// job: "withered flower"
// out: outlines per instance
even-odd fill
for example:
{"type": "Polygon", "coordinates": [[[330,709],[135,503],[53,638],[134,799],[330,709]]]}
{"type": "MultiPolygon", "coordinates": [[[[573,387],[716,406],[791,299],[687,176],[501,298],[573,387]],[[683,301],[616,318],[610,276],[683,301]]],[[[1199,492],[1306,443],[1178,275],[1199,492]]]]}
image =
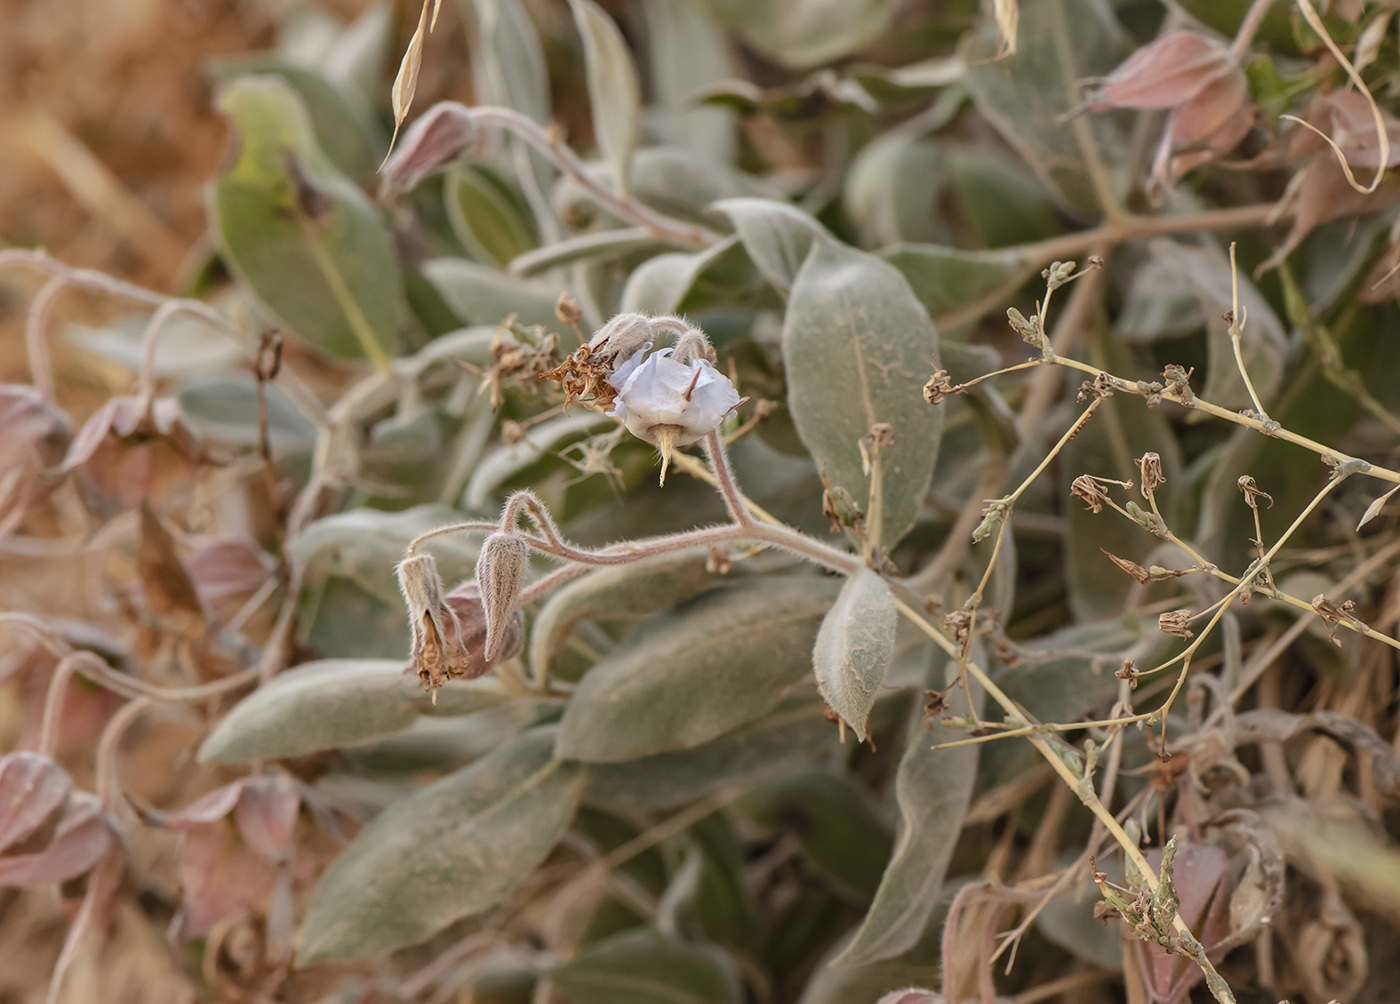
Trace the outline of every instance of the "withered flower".
{"type": "Polygon", "coordinates": [[[1072,495],[1081,499],[1086,503],[1086,509],[1097,514],[1102,512],[1104,503],[1108,501],[1108,495],[1095,479],[1088,475],[1081,475],[1073,481],[1070,490],[1072,495]]]}
{"type": "Polygon", "coordinates": [[[1190,609],[1181,609],[1174,611],[1166,612],[1159,615],[1158,623],[1159,629],[1164,633],[1187,639],[1191,639],[1194,635],[1189,626],[1192,615],[1190,609]]]}
{"type": "Polygon", "coordinates": [[[1130,560],[1121,558],[1101,547],[1100,550],[1121,569],[1141,584],[1145,584],[1151,580],[1152,576],[1148,569],[1130,560]]]}
{"type": "Polygon", "coordinates": [[[584,314],[576,299],[566,291],[561,293],[555,305],[555,315],[563,323],[576,326],[583,320],[584,314]]]}
{"type": "Polygon", "coordinates": [[[1237,481],[1237,486],[1245,495],[1246,504],[1252,509],[1257,509],[1257,500],[1262,497],[1267,500],[1270,509],[1273,503],[1272,496],[1258,488],[1254,478],[1248,475],[1243,475],[1237,481]]]}
{"type": "Polygon", "coordinates": [[[523,614],[517,612],[503,627],[500,648],[493,659],[486,656],[487,619],[476,582],[468,581],[444,594],[434,561],[429,554],[406,558],[398,567],[399,583],[409,610],[412,639],[412,664],[426,692],[433,693],[451,679],[473,679],[483,675],[500,662],[513,657],[522,649],[524,640],[523,614]]]}
{"type": "Polygon", "coordinates": [[[948,394],[956,392],[956,388],[952,385],[949,372],[939,368],[931,377],[923,388],[923,398],[931,407],[942,403],[948,394]]]}
{"type": "Polygon", "coordinates": [[[1336,637],[1336,628],[1343,623],[1353,627],[1362,627],[1366,626],[1353,614],[1356,606],[1354,600],[1347,600],[1339,604],[1327,598],[1325,594],[1317,594],[1311,601],[1311,606],[1325,624],[1329,639],[1336,647],[1341,647],[1341,643],[1336,637]]]}
{"type": "Polygon", "coordinates": [[[540,374],[540,378],[560,383],[566,395],[565,407],[577,400],[586,407],[601,410],[611,408],[621,388],[621,381],[613,383],[614,370],[640,352],[644,353],[655,344],[656,334],[649,321],[643,314],[625,313],[616,316],[597,331],[593,337],[556,367],[540,374]]]}
{"type": "Polygon", "coordinates": [[[1160,455],[1154,452],[1147,452],[1137,462],[1141,478],[1141,492],[1144,498],[1150,498],[1159,486],[1166,482],[1162,467],[1160,455]]]}
{"type": "Polygon", "coordinates": [[[964,645],[968,642],[973,621],[973,612],[965,610],[960,610],[945,615],[941,621],[942,628],[957,644],[964,645]]]}
{"type": "Polygon", "coordinates": [[[1137,689],[1140,673],[1136,670],[1134,661],[1130,659],[1125,659],[1121,668],[1115,672],[1115,677],[1121,680],[1127,681],[1131,690],[1137,689]]]}
{"type": "Polygon", "coordinates": [[[412,188],[425,177],[448,164],[476,142],[480,132],[468,109],[454,102],[440,102],[427,110],[405,133],[397,149],[381,169],[381,197],[412,188]]]}

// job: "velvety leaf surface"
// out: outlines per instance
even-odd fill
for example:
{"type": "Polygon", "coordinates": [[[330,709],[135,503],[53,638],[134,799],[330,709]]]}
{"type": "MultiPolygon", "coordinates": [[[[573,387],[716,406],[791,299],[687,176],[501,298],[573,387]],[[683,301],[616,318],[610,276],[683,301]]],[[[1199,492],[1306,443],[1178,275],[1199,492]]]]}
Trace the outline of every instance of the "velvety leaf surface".
{"type": "Polygon", "coordinates": [[[590,0],[569,0],[575,23],[583,40],[587,81],[596,140],[611,169],[613,179],[619,193],[626,193],[629,187],[632,153],[636,144],[640,101],[639,85],[631,54],[618,28],[603,10],[590,0]]]}
{"type": "Polygon", "coordinates": [[[655,754],[624,762],[592,765],[583,798],[589,804],[632,811],[666,810],[697,800],[731,784],[742,784],[836,756],[841,749],[833,726],[825,720],[820,704],[808,697],[794,697],[783,700],[772,713],[711,741],[687,750],[655,754]]]}
{"type": "Polygon", "coordinates": [[[698,746],[768,712],[809,670],[812,639],[836,591],[834,581],[814,576],[787,576],[718,588],[644,624],[637,633],[588,671],[570,701],[561,724],[558,753],[563,758],[608,763],[698,746]]]}
{"type": "Polygon", "coordinates": [[[857,902],[868,902],[875,894],[891,853],[893,838],[888,828],[876,815],[863,789],[847,773],[818,769],[790,773],[769,782],[737,802],[735,807],[761,826],[793,834],[811,866],[845,896],[857,902]]]}
{"type": "Polygon", "coordinates": [[[789,403],[798,433],[833,484],[847,490],[870,517],[871,477],[864,471],[859,443],[878,422],[890,425],[894,442],[881,450],[879,486],[883,503],[881,546],[890,547],[911,528],[937,458],[943,411],[926,405],[921,390],[936,364],[937,336],[927,314],[902,275],[891,265],[863,252],[827,241],[816,242],[793,286],[783,332],[783,356],[789,384],[789,403]]]}
{"type": "Polygon", "coordinates": [[[415,675],[405,674],[406,660],[332,659],[304,664],[278,675],[238,703],[219,723],[200,749],[201,760],[229,762],[301,756],[312,752],[363,743],[398,731],[412,724],[421,713],[462,714],[499,704],[508,698],[478,681],[452,681],[440,689],[434,706],[415,675]]]}
{"type": "Polygon", "coordinates": [[[1080,80],[1107,75],[1119,62],[1126,42],[1110,8],[1101,0],[1021,0],[1017,54],[998,59],[995,26],[989,18],[965,50],[967,88],[980,114],[988,119],[1069,209],[1096,214],[1098,208],[1080,135],[1092,136],[1100,159],[1111,171],[1128,149],[1126,137],[1110,115],[1097,115],[1066,124],[1061,116],[1081,104],[1080,80]]]}
{"type": "Polygon", "coordinates": [[[534,619],[530,635],[529,658],[532,676],[540,680],[547,674],[550,662],[567,639],[575,624],[585,618],[609,620],[636,620],[665,610],[693,596],[714,582],[706,568],[709,552],[705,550],[662,555],[632,564],[597,569],[557,590],[545,602],[534,619]]]}
{"type": "Polygon", "coordinates": [[[813,658],[819,692],[836,713],[849,724],[861,743],[866,739],[866,721],[893,657],[897,614],[893,597],[884,580],[868,568],[862,568],[854,575],[850,576],[833,606],[824,619],[817,637],[813,658]]]}
{"type": "Polygon", "coordinates": [[[490,267],[459,258],[435,258],[423,263],[423,273],[464,325],[487,325],[495,327],[513,313],[520,323],[527,326],[540,325],[551,331],[566,330],[553,311],[559,290],[552,292],[541,284],[506,275],[490,267]]]}
{"type": "MultiPolygon", "coordinates": [[[[840,966],[855,966],[893,957],[912,947],[920,938],[935,909],[976,779],[979,745],[930,750],[943,734],[924,729],[921,707],[912,714],[895,781],[895,796],[900,814],[893,853],[870,908],[853,938],[834,963],[840,966]]],[[[957,689],[950,694],[950,715],[968,714],[965,698],[957,689]]],[[[937,686],[945,685],[939,672],[937,686]]]]}
{"type": "Polygon", "coordinates": [[[649,928],[639,928],[587,946],[569,961],[547,969],[551,981],[576,1004],[737,1004],[743,997],[735,972],[716,951],[689,945],[649,928]]]}
{"type": "Polygon", "coordinates": [[[1010,297],[1034,273],[1034,265],[1012,252],[985,251],[979,252],[928,244],[897,244],[883,249],[878,254],[902,273],[916,296],[932,318],[948,318],[959,323],[974,320],[982,314],[994,310],[1010,297]]]}
{"type": "Polygon", "coordinates": [[[705,5],[714,17],[738,33],[754,48],[785,66],[801,69],[838,59],[873,41],[885,27],[894,5],[890,0],[704,0],[705,5]]]}
{"type": "Polygon", "coordinates": [[[354,184],[337,172],[315,142],[303,104],[288,84],[276,77],[245,77],[232,82],[219,91],[219,106],[231,119],[237,139],[236,155],[211,189],[211,213],[224,257],[276,321],[319,349],[338,356],[386,362],[398,345],[402,290],[398,263],[386,228],[372,203],[354,184]]]}
{"type": "Polygon", "coordinates": [[[322,877],[301,932],[300,962],[336,957],[364,957],[421,941],[450,923],[494,906],[536,867],[566,830],[585,777],[581,768],[553,759],[554,729],[539,729],[527,732],[476,763],[394,803],[368,824],[322,877]]]}
{"type": "Polygon", "coordinates": [[[715,202],[712,209],[730,218],[746,251],[758,269],[782,295],[788,294],[812,246],[814,239],[830,236],[825,227],[808,214],[787,203],[769,199],[749,198],[731,198],[715,202]]]}

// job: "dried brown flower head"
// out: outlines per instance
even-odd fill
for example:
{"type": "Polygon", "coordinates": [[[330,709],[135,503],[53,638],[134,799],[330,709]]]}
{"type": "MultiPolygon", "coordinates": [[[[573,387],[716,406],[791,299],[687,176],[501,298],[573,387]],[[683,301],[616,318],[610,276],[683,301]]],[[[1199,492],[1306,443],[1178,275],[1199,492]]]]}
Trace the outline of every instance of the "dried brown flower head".
{"type": "Polygon", "coordinates": [[[948,394],[956,392],[956,389],[952,383],[948,371],[939,368],[930,378],[923,388],[923,397],[930,406],[941,404],[948,394]]]}
{"type": "Polygon", "coordinates": [[[1150,498],[1157,488],[1166,482],[1162,467],[1160,455],[1154,452],[1147,452],[1136,462],[1140,472],[1141,482],[1140,490],[1144,498],[1150,498]]]}
{"type": "Polygon", "coordinates": [[[1082,475],[1073,481],[1071,488],[1071,494],[1085,502],[1087,509],[1097,514],[1102,512],[1104,503],[1109,499],[1104,490],[1094,478],[1088,475],[1082,475]]]}
{"type": "Polygon", "coordinates": [[[1158,624],[1160,630],[1165,633],[1187,639],[1192,638],[1194,635],[1189,626],[1192,615],[1190,609],[1181,609],[1174,611],[1166,612],[1159,615],[1158,624]]]}

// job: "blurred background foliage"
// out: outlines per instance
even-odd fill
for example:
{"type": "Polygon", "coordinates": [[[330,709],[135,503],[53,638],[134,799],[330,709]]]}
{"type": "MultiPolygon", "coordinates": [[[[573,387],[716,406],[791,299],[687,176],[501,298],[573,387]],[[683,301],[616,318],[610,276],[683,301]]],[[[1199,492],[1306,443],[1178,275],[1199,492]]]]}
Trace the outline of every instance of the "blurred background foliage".
{"type": "MultiPolygon", "coordinates": [[[[1,1002],[41,1000],[76,912],[82,937],[59,994],[68,1001],[867,1002],[912,983],[966,999],[1178,1002],[1207,989],[1095,914],[1086,847],[1115,882],[1124,872],[1090,815],[1021,739],[931,750],[960,736],[982,693],[953,687],[958,667],[904,620],[861,745],[826,717],[811,672],[813,640],[840,583],[775,553],[692,551],[587,574],[528,607],[529,643],[494,674],[426,696],[402,673],[410,636],[392,569],[413,536],[449,521],[493,516],[512,489],[532,488],[573,541],[592,546],[722,521],[720,496],[682,469],[657,487],[655,451],[533,377],[619,310],[684,314],[707,332],[747,403],[728,427],[738,483],[765,512],[824,541],[844,541],[823,506],[823,473],[866,509],[868,479],[850,443],[851,351],[885,375],[878,416],[894,425],[884,572],[942,616],[969,601],[994,551],[967,541],[984,503],[1020,485],[1079,414],[1079,374],[1049,366],[1014,372],[929,408],[918,389],[940,367],[959,383],[1028,358],[1004,311],[1032,313],[1052,260],[1103,258],[1047,315],[1055,351],[1136,382],[1185,366],[1200,397],[1233,411],[1252,407],[1220,315],[1232,308],[1228,243],[1238,242],[1243,360],[1269,418],[1336,451],[1395,467],[1400,397],[1394,182],[1356,193],[1328,149],[1282,115],[1302,115],[1343,150],[1363,184],[1382,162],[1370,112],[1298,4],[1224,0],[1021,0],[1013,55],[995,16],[1019,5],[957,0],[457,0],[425,14],[407,4],[246,0],[0,0],[0,241],[109,278],[5,264],[0,292],[5,444],[0,444],[0,605],[47,628],[0,627],[0,750],[40,750],[60,766],[8,758],[4,792],[37,770],[64,808],[0,833],[1,1002]],[[484,127],[396,188],[386,177],[398,62],[427,16],[408,125],[437,101],[507,107],[583,157],[593,189],[513,133],[484,127]],[[158,352],[142,366],[153,312],[167,295],[202,300],[210,311],[161,316],[158,352]],[[12,878],[45,845],[61,884],[12,878]],[[1152,46],[1175,30],[1193,33],[1190,60],[1152,46]],[[1237,53],[1228,47],[1252,9],[1265,14],[1237,53]],[[37,331],[53,369],[31,368],[37,331]],[[280,368],[259,334],[281,331],[280,368]]],[[[1364,519],[1379,483],[1356,476],[1331,493],[1270,564],[1280,590],[1356,604],[1327,622],[1259,592],[1221,617],[1164,727],[1068,730],[1066,756],[1111,741],[1103,798],[1154,849],[1178,834],[1181,911],[1241,1000],[1385,1001],[1400,975],[1396,665],[1391,648],[1348,627],[1393,635],[1399,616],[1394,514],[1364,519]]],[[[1172,608],[1206,609],[1228,592],[1157,536],[1069,497],[1079,475],[1137,481],[1144,452],[1162,459],[1161,518],[1218,568],[1240,574],[1328,483],[1316,452],[1171,405],[1117,394],[1020,498],[989,577],[971,653],[1028,715],[1069,725],[1157,707],[1176,673],[1128,679],[1187,647],[1155,624],[1172,608]],[[1270,496],[1256,519],[1237,483],[1247,474],[1270,496]],[[1165,572],[1135,583],[1103,553],[1165,572]]],[[[1358,66],[1396,143],[1397,24],[1390,4],[1337,1],[1321,13],[1327,34],[1358,66]]],[[[431,546],[449,586],[471,576],[478,543],[455,537],[431,546]]]]}

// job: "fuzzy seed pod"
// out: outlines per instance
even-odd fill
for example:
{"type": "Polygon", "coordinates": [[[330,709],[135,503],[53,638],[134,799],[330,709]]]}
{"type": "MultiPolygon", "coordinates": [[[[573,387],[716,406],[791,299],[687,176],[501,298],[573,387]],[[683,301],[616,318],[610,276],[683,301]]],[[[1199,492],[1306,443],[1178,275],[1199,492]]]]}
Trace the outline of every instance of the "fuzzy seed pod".
{"type": "Polygon", "coordinates": [[[488,660],[496,658],[505,647],[508,625],[516,610],[528,556],[528,546],[523,538],[502,531],[488,536],[482,546],[476,566],[476,578],[486,622],[485,656],[488,660]]]}

